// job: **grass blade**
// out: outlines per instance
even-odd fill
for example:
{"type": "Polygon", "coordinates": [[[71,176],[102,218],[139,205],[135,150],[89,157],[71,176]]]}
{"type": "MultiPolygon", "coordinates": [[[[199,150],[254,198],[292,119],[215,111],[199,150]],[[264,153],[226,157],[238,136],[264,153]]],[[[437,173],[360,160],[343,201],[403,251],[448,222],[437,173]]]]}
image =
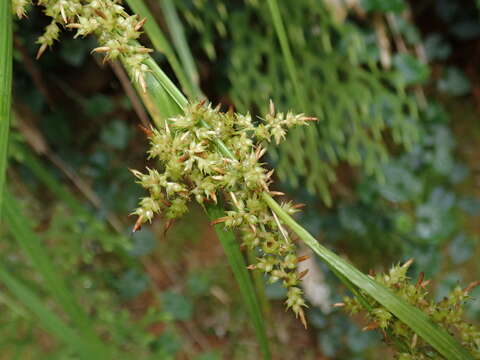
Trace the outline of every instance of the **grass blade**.
{"type": "Polygon", "coordinates": [[[42,304],[42,301],[28,288],[6,271],[2,265],[0,265],[0,280],[11,292],[18,299],[38,318],[40,326],[48,332],[73,349],[84,359],[101,359],[91,345],[74,330],[68,326],[54,313],[42,304]]]}
{"type": "Polygon", "coordinates": [[[179,54],[180,60],[191,83],[194,87],[194,91],[193,98],[197,98],[203,95],[198,85],[199,83],[199,75],[191,52],[187,42],[182,24],[179,18],[172,0],[163,0],[160,1],[164,13],[165,19],[169,28],[171,37],[178,54],[179,54]]]}
{"type": "Polygon", "coordinates": [[[304,243],[308,246],[323,260],[330,266],[356,286],[364,291],[386,308],[399,319],[407,325],[433,347],[441,354],[450,360],[465,360],[473,358],[457,341],[444,330],[439,327],[430,320],[426,314],[409,304],[398,296],[357,269],[342,258],[323,246],[311,235],[288,215],[282,209],[268,194],[264,193],[262,197],[267,202],[270,207],[292,231],[296,233],[304,243]]]}
{"type": "Polygon", "coordinates": [[[65,281],[59,275],[44,248],[41,241],[32,229],[28,219],[23,215],[17,202],[13,196],[5,191],[4,203],[5,221],[9,226],[14,237],[22,249],[30,259],[35,270],[38,271],[43,278],[46,286],[54,298],[68,315],[72,321],[82,334],[97,350],[100,355],[105,356],[106,350],[94,331],[87,316],[78,305],[74,298],[65,285],[65,281]]]}
{"type": "Polygon", "coordinates": [[[0,219],[1,219],[4,188],[6,180],[8,137],[10,124],[11,104],[12,72],[12,21],[11,0],[4,0],[0,2],[0,219]]]}
{"type": "MultiPolygon", "coordinates": [[[[222,224],[216,224],[214,228],[227,257],[228,261],[233,272],[236,280],[240,288],[243,299],[250,314],[256,334],[264,359],[271,359],[265,327],[259,302],[257,297],[243,256],[239,248],[238,244],[232,231],[226,231],[222,224]]],[[[212,221],[225,216],[224,210],[218,206],[212,205],[207,205],[206,210],[209,217],[212,221]]]]}
{"type": "Polygon", "coordinates": [[[295,93],[296,98],[298,105],[302,111],[306,111],[307,108],[303,89],[300,83],[298,75],[286,32],[284,24],[282,20],[281,13],[278,4],[277,0],[267,0],[270,11],[275,29],[281,48],[283,57],[286,64],[289,75],[294,87],[295,93]]]}
{"type": "Polygon", "coordinates": [[[165,55],[184,91],[192,97],[196,95],[196,85],[191,80],[191,79],[182,67],[173,49],[163,32],[158,25],[153,15],[145,4],[143,0],[127,0],[127,2],[132,11],[139,15],[143,18],[147,18],[144,28],[152,43],[155,49],[165,55]]]}

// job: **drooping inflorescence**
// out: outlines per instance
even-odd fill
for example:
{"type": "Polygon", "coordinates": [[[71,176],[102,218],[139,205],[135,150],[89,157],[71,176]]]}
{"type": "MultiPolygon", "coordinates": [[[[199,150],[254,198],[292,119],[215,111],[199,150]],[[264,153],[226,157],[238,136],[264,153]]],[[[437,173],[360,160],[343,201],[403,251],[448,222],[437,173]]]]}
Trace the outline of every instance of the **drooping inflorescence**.
{"type": "MultiPolygon", "coordinates": [[[[144,188],[148,190],[149,196],[141,199],[139,208],[134,212],[138,217],[134,230],[138,229],[144,222],[150,222],[157,213],[168,219],[173,219],[181,216],[188,211],[187,205],[190,200],[195,200],[200,204],[207,202],[218,202],[221,195],[228,208],[225,217],[218,219],[213,223],[223,223],[227,228],[238,229],[241,234],[243,245],[259,251],[260,255],[257,263],[249,266],[250,269],[257,269],[269,275],[271,282],[280,281],[288,290],[287,307],[293,310],[305,323],[302,308],[305,304],[299,284],[301,278],[306,274],[296,272],[297,262],[304,260],[295,256],[295,245],[281,222],[262,199],[261,193],[280,194],[269,189],[273,172],[264,168],[261,159],[266,150],[262,144],[274,140],[277,144],[284,138],[287,129],[295,125],[304,125],[315,119],[290,113],[276,113],[272,104],[269,113],[255,125],[251,115],[236,114],[231,111],[225,113],[201,103],[188,106],[183,115],[168,119],[163,128],[152,130],[150,138],[151,146],[148,157],[159,161],[159,169],[150,169],[144,174],[135,170],[132,171],[144,188]]],[[[297,212],[299,207],[285,202],[282,207],[290,214],[297,212]]]]}
{"type": "MultiPolygon", "coordinates": [[[[37,42],[40,46],[37,55],[38,59],[59,37],[62,27],[76,30],[76,37],[80,36],[84,37],[91,34],[95,34],[99,45],[93,52],[105,54],[105,60],[120,59],[134,80],[142,89],[146,88],[144,77],[149,68],[143,63],[147,58],[147,53],[153,51],[135,42],[141,34],[141,30],[146,20],[140,20],[137,15],[130,16],[118,1],[112,0],[39,0],[38,5],[44,6],[44,13],[52,19],[51,23],[46,27],[43,35],[38,38],[37,42]]],[[[13,11],[21,18],[25,13],[25,8],[29,2],[25,0],[15,0],[13,4],[13,11]]]]}
{"type": "MultiPolygon", "coordinates": [[[[404,264],[395,266],[386,274],[375,274],[375,280],[389,288],[407,302],[424,312],[433,321],[453,335],[455,335],[465,348],[469,350],[475,359],[480,359],[480,331],[474,326],[463,321],[464,305],[470,298],[469,294],[471,290],[480,284],[480,282],[474,282],[465,288],[458,286],[446,297],[438,303],[428,298],[430,280],[425,280],[422,272],[417,281],[412,283],[407,276],[407,271],[412,263],[411,259],[404,264]]],[[[363,295],[369,306],[367,318],[370,322],[363,330],[370,330],[379,329],[383,332],[386,341],[394,344],[397,351],[395,359],[404,360],[415,360],[442,359],[438,352],[404,323],[398,319],[390,312],[370,297],[362,292],[363,295]]],[[[360,302],[358,298],[352,298],[346,297],[343,302],[335,305],[345,309],[349,314],[353,315],[365,310],[364,304],[360,302]]]]}

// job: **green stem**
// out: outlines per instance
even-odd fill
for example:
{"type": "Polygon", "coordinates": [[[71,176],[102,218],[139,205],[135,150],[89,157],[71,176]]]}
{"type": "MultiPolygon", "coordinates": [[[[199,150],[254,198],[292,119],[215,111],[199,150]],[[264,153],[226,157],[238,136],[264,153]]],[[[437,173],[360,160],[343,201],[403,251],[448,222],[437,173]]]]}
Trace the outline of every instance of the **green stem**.
{"type": "Polygon", "coordinates": [[[198,98],[202,96],[202,92],[199,87],[199,75],[191,52],[187,42],[183,27],[176,11],[175,6],[172,0],[164,0],[160,1],[173,43],[179,55],[182,65],[191,84],[192,90],[193,91],[192,98],[198,98]]]}
{"type": "Polygon", "coordinates": [[[285,60],[287,68],[289,75],[294,87],[296,99],[299,107],[304,111],[307,109],[305,101],[304,91],[300,83],[298,75],[286,32],[285,27],[282,20],[281,13],[278,4],[277,0],[268,0],[268,5],[272,16],[273,22],[276,32],[281,48],[284,60],[285,60]]]}
{"type": "MultiPolygon", "coordinates": [[[[232,231],[226,231],[223,224],[216,224],[214,228],[221,243],[237,282],[241,290],[241,294],[252,319],[257,338],[259,341],[264,360],[271,359],[271,358],[265,326],[261,315],[262,313],[259,301],[255,295],[255,290],[252,283],[251,278],[246,266],[245,261],[234,235],[232,231]]],[[[206,206],[206,211],[211,221],[215,220],[221,217],[225,216],[225,212],[220,206],[210,204],[206,206]]]]}
{"type": "Polygon", "coordinates": [[[452,336],[432,322],[425,313],[414,307],[401,298],[397,296],[385,287],[361,272],[342,258],[323,246],[288,214],[282,208],[269,194],[263,193],[262,198],[284,223],[308,246],[325,262],[353,284],[364,291],[370,296],[387,309],[437,350],[437,351],[448,359],[474,359],[452,336]]]}
{"type": "Polygon", "coordinates": [[[127,3],[134,12],[147,19],[144,27],[155,49],[165,55],[182,87],[186,93],[192,96],[196,96],[196,84],[189,80],[189,76],[184,72],[182,67],[169,42],[158,25],[153,15],[142,0],[127,0],[127,3]]]}
{"type": "Polygon", "coordinates": [[[11,0],[2,0],[0,3],[0,220],[1,218],[3,197],[4,191],[3,191],[6,180],[7,158],[8,137],[10,125],[11,103],[12,79],[12,21],[11,0]]]}

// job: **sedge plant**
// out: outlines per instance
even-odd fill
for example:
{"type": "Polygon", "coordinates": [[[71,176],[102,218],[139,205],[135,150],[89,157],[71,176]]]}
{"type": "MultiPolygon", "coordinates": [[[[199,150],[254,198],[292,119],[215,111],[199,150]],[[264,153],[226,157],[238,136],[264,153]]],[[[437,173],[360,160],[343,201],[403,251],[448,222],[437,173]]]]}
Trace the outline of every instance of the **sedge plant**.
{"type": "MultiPolygon", "coordinates": [[[[205,102],[188,101],[182,93],[147,54],[151,51],[137,43],[144,21],[130,15],[116,1],[104,0],[82,1],[78,0],[52,1],[43,0],[38,3],[44,6],[52,21],[39,41],[40,46],[39,55],[56,40],[61,26],[76,30],[78,36],[96,34],[100,46],[92,51],[105,54],[105,60],[120,59],[143,98],[148,100],[147,109],[156,108],[156,128],[148,130],[151,144],[148,154],[159,161],[158,169],[149,169],[145,174],[133,171],[141,184],[148,190],[149,196],[142,199],[139,208],[134,212],[138,217],[133,230],[138,230],[143,223],[151,221],[156,213],[172,220],[186,213],[188,201],[194,200],[203,205],[212,218],[218,233],[233,234],[231,229],[236,229],[241,235],[243,245],[259,250],[260,255],[256,263],[250,265],[249,269],[268,273],[270,281],[281,281],[288,290],[287,305],[305,322],[303,311],[305,305],[300,284],[303,274],[295,271],[298,262],[304,259],[295,256],[295,239],[299,239],[316,253],[332,271],[354,294],[358,303],[345,303],[345,307],[363,306],[371,315],[377,312],[386,320],[379,326],[387,331],[389,336],[396,337],[395,329],[387,329],[389,324],[401,324],[427,344],[440,356],[449,359],[474,359],[469,350],[478,349],[478,333],[459,330],[463,343],[470,341],[474,345],[464,347],[427,311],[416,303],[411,294],[398,294],[388,288],[389,284],[362,273],[347,261],[323,246],[290,216],[299,209],[290,203],[279,204],[272,196],[280,194],[270,189],[272,173],[266,170],[261,160],[267,143],[283,140],[287,128],[297,125],[304,125],[315,119],[301,114],[275,112],[274,105],[258,124],[249,114],[225,113],[205,102]]],[[[257,335],[264,336],[262,320],[257,327],[257,335]]],[[[237,261],[233,270],[240,273],[243,261],[237,261]]],[[[14,8],[17,15],[24,12],[17,7],[24,2],[16,1],[14,8]]],[[[263,345],[264,358],[270,358],[268,347],[263,345]]],[[[240,286],[244,295],[253,288],[240,286]]],[[[400,338],[396,344],[402,345],[406,342],[400,338]]],[[[467,297],[469,287],[462,293],[467,297]]],[[[257,302],[250,297],[253,305],[257,302]]]]}

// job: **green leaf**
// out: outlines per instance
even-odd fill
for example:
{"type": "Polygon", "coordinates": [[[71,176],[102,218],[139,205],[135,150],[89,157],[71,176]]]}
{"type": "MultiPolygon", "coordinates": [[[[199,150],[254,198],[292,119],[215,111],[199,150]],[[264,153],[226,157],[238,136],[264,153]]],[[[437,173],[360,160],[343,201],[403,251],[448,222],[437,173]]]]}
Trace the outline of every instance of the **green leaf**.
{"type": "Polygon", "coordinates": [[[191,319],[193,314],[193,305],[189,299],[182,295],[172,291],[164,291],[161,295],[163,310],[170,314],[174,320],[187,321],[191,319]]]}
{"type": "Polygon", "coordinates": [[[134,12],[142,17],[147,19],[144,28],[152,43],[155,49],[165,55],[170,64],[184,91],[191,96],[196,96],[196,85],[191,80],[188,73],[183,69],[177,57],[165,35],[158,25],[155,18],[148,8],[142,0],[127,0],[127,3],[134,12]]]}
{"type": "Polygon", "coordinates": [[[302,111],[306,111],[306,98],[304,95],[304,90],[300,83],[292,53],[289,43],[284,24],[277,0],[268,0],[268,4],[277,36],[281,47],[284,60],[292,83],[294,88],[298,106],[302,111]]]}
{"type": "Polygon", "coordinates": [[[453,96],[463,96],[468,94],[471,90],[471,84],[469,80],[461,70],[455,67],[448,67],[445,72],[444,76],[439,80],[437,85],[439,90],[453,96]]]}
{"type": "Polygon", "coordinates": [[[401,12],[405,9],[406,5],[404,0],[361,0],[361,5],[365,11],[370,12],[397,12],[395,13],[401,12]]]}
{"type": "Polygon", "coordinates": [[[192,97],[195,98],[202,96],[202,93],[198,85],[199,83],[199,75],[191,52],[187,42],[182,24],[179,18],[172,0],[163,0],[161,3],[166,22],[169,28],[173,43],[179,55],[181,63],[192,86],[193,92],[192,97]]]}
{"type": "Polygon", "coordinates": [[[11,0],[2,0],[0,3],[0,220],[1,220],[3,197],[6,178],[7,161],[8,137],[10,125],[11,105],[12,77],[12,21],[11,0]]]}
{"type": "Polygon", "coordinates": [[[422,84],[426,82],[429,78],[430,72],[428,65],[422,63],[415,57],[409,54],[402,53],[396,54],[393,61],[396,68],[399,72],[401,76],[400,82],[401,80],[405,85],[422,84]]]}
{"type": "Polygon", "coordinates": [[[66,286],[66,282],[55,268],[41,241],[33,231],[29,219],[23,215],[17,202],[9,192],[5,192],[4,210],[5,214],[5,221],[9,226],[11,232],[19,245],[31,261],[33,267],[43,278],[46,287],[56,301],[68,315],[72,321],[82,334],[97,350],[100,354],[105,353],[106,349],[95,333],[88,317],[78,305],[73,295],[66,286]]]}
{"type": "Polygon", "coordinates": [[[339,274],[345,278],[349,282],[366,293],[387,309],[401,321],[403,322],[433,347],[442,355],[451,360],[465,360],[473,358],[458,342],[443,329],[434,324],[425,313],[414,307],[382,285],[378,283],[370,277],[364,274],[342,258],[323,246],[310,234],[287,214],[283,210],[268,194],[263,193],[262,197],[285,224],[331,268],[334,272],[339,274]]]}
{"type": "Polygon", "coordinates": [[[7,270],[0,264],[0,279],[3,284],[39,319],[39,325],[58,339],[76,351],[82,359],[105,359],[105,354],[98,352],[98,349],[81,336],[49,309],[42,304],[41,299],[27,287],[6,271],[7,270]]]}
{"type": "MultiPolygon", "coordinates": [[[[244,259],[238,245],[233,232],[225,230],[223,224],[216,224],[215,230],[224,250],[233,273],[241,291],[241,295],[246,306],[250,314],[256,334],[260,344],[264,359],[271,359],[265,327],[261,310],[260,304],[256,296],[254,287],[244,259]]],[[[207,214],[212,221],[225,216],[224,211],[219,206],[209,205],[206,208],[207,214]]]]}

